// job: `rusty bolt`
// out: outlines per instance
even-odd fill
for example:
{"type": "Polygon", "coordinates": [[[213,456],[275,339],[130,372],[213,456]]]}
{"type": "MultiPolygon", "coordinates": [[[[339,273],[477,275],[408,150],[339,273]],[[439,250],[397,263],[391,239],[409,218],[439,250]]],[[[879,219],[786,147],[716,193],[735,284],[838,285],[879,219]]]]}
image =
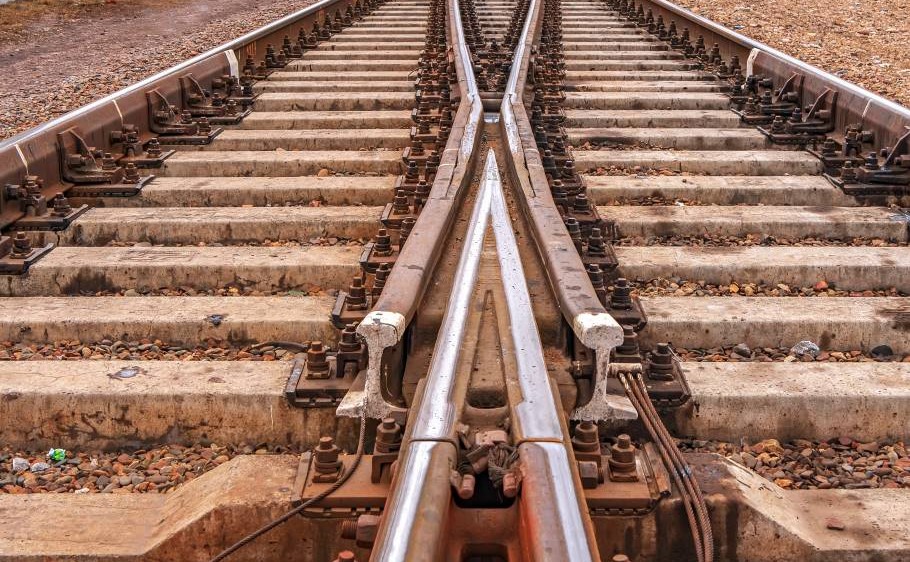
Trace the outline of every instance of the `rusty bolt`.
{"type": "Polygon", "coordinates": [[[366,292],[363,284],[363,280],[360,276],[355,276],[348,288],[348,295],[346,301],[348,308],[352,310],[358,310],[366,308],[366,292]]]}
{"type": "Polygon", "coordinates": [[[359,516],[356,522],[347,520],[342,523],[341,537],[344,539],[355,540],[358,547],[365,548],[373,547],[380,523],[380,516],[368,514],[364,514],[359,516]]]}
{"type": "Polygon", "coordinates": [[[583,489],[595,489],[599,482],[599,474],[600,470],[595,461],[577,461],[579,475],[583,489]]]}
{"type": "Polygon", "coordinates": [[[673,358],[672,351],[668,343],[662,343],[657,344],[651,355],[650,359],[649,378],[656,380],[673,380],[673,358]]]}
{"type": "Polygon", "coordinates": [[[335,445],[334,440],[331,436],[325,436],[320,438],[318,446],[315,451],[315,460],[314,465],[317,473],[321,475],[330,475],[338,473],[343,465],[339,459],[340,449],[335,445]]]}
{"type": "Polygon", "coordinates": [[[390,255],[392,250],[391,245],[391,238],[386,228],[380,228],[377,233],[374,240],[373,253],[377,256],[386,256],[390,255]]]}
{"type": "Polygon", "coordinates": [[[515,472],[507,472],[504,476],[502,481],[503,495],[507,498],[513,498],[517,496],[519,489],[520,482],[515,472]]]}
{"type": "Polygon", "coordinates": [[[611,308],[616,309],[631,309],[632,305],[631,292],[631,287],[626,278],[618,278],[614,285],[614,289],[611,295],[610,304],[611,308]]]}
{"type": "Polygon", "coordinates": [[[30,240],[25,233],[20,231],[16,233],[13,239],[13,246],[9,257],[23,259],[28,257],[32,252],[32,248],[30,240]]]}
{"type": "Polygon", "coordinates": [[[597,425],[590,421],[582,421],[575,427],[572,440],[573,450],[581,452],[595,452],[599,450],[599,438],[597,425]]]}
{"type": "Polygon", "coordinates": [[[57,216],[66,216],[73,210],[67,199],[62,193],[58,193],[53,200],[53,214],[57,216]]]}
{"type": "Polygon", "coordinates": [[[307,368],[308,378],[327,378],[329,371],[329,364],[326,357],[326,353],[323,345],[321,341],[313,341],[307,350],[307,368]]]}
{"type": "Polygon", "coordinates": [[[338,553],[337,557],[333,562],[356,562],[356,558],[353,552],[348,550],[345,550],[338,553]]]}
{"type": "Polygon", "coordinates": [[[389,417],[382,420],[381,424],[377,428],[375,446],[375,450],[380,453],[388,453],[400,450],[402,436],[401,433],[401,427],[393,418],[389,417]]]}
{"type": "Polygon", "coordinates": [[[616,348],[616,352],[625,355],[638,355],[640,351],[637,334],[632,326],[628,325],[622,325],[623,333],[623,341],[621,345],[616,348]]]}
{"type": "Polygon", "coordinates": [[[617,437],[617,442],[611,446],[611,456],[609,462],[612,474],[617,475],[629,475],[634,474],[636,470],[635,453],[635,448],[631,441],[630,435],[622,434],[617,437]]]}
{"type": "Polygon", "coordinates": [[[463,474],[457,492],[460,498],[466,500],[472,498],[475,492],[476,479],[473,474],[463,474]]]}
{"type": "Polygon", "coordinates": [[[134,163],[130,162],[125,165],[124,170],[124,179],[125,183],[138,183],[141,178],[137,168],[134,163]]]}

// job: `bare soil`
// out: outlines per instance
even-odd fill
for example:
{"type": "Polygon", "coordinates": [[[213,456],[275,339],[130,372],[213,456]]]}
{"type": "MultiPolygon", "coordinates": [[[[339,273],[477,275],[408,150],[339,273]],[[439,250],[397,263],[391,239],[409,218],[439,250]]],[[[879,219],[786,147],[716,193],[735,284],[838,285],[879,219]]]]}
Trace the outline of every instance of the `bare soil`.
{"type": "Polygon", "coordinates": [[[910,16],[910,0],[804,0],[797,2],[785,0],[673,0],[678,4],[743,34],[904,105],[910,106],[910,16]]]}
{"type": "Polygon", "coordinates": [[[310,4],[312,0],[136,0],[19,0],[10,4],[0,5],[0,66],[3,78],[0,82],[0,139],[6,138],[74,109],[310,4]]]}

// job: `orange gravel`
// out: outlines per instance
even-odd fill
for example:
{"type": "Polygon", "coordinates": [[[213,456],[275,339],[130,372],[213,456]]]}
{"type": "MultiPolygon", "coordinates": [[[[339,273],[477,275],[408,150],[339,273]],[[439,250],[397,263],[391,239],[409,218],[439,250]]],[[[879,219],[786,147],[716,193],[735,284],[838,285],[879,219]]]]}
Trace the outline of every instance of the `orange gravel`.
{"type": "Polygon", "coordinates": [[[781,51],[905,105],[910,105],[910,0],[805,0],[798,2],[787,0],[753,0],[747,3],[740,0],[673,0],[679,5],[781,51]]]}

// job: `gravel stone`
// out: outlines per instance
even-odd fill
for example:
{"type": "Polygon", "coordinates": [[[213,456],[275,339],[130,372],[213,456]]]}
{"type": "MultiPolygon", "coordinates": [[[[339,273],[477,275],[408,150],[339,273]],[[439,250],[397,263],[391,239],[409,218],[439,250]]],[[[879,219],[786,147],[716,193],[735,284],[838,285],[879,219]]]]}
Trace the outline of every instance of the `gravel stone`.
{"type": "Polygon", "coordinates": [[[743,465],[784,489],[819,489],[910,488],[910,459],[905,444],[901,441],[882,441],[870,443],[860,443],[846,436],[825,441],[817,441],[798,439],[783,443],[773,439],[767,439],[751,445],[747,441],[736,444],[718,441],[697,441],[689,439],[676,440],[679,448],[684,451],[717,453],[743,465]]]}
{"type": "Polygon", "coordinates": [[[47,451],[15,451],[8,447],[0,447],[0,481],[7,482],[0,486],[0,494],[48,493],[166,493],[241,454],[284,454],[297,452],[284,447],[265,444],[250,445],[245,443],[223,446],[209,443],[188,445],[170,444],[147,449],[110,452],[84,451],[66,451],[67,459],[77,461],[74,465],[68,462],[52,466],[42,461],[47,451]],[[30,458],[34,466],[42,463],[46,467],[39,473],[28,471],[17,474],[12,466],[18,459],[28,465],[30,458]]]}
{"type": "Polygon", "coordinates": [[[809,0],[798,2],[783,0],[757,0],[750,2],[731,0],[677,0],[678,4],[741,33],[879,94],[890,98],[906,106],[910,105],[910,45],[904,40],[910,25],[910,4],[905,0],[833,0],[809,0]]]}
{"type": "Polygon", "coordinates": [[[0,139],[11,136],[91,102],[310,4],[311,0],[208,0],[193,2],[185,0],[136,0],[119,5],[115,2],[104,2],[101,9],[58,10],[48,5],[43,17],[32,17],[30,24],[11,34],[0,29],[0,57],[4,62],[4,79],[0,86],[0,139]],[[104,53],[104,56],[86,56],[85,53],[104,53]]]}

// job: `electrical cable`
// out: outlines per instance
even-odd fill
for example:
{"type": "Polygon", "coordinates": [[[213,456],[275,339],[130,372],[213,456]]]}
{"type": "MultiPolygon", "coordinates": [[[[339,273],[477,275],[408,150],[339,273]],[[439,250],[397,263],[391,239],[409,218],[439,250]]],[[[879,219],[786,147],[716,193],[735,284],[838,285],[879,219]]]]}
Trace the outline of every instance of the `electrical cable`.
{"type": "Polygon", "coordinates": [[[210,562],[220,562],[261,536],[291,519],[296,515],[300,514],[305,509],[325,499],[344,485],[357,469],[363,457],[366,433],[366,415],[364,411],[361,415],[357,450],[353,461],[348,469],[330,487],[253,532],[247,535],[211,559],[210,562]]]}

